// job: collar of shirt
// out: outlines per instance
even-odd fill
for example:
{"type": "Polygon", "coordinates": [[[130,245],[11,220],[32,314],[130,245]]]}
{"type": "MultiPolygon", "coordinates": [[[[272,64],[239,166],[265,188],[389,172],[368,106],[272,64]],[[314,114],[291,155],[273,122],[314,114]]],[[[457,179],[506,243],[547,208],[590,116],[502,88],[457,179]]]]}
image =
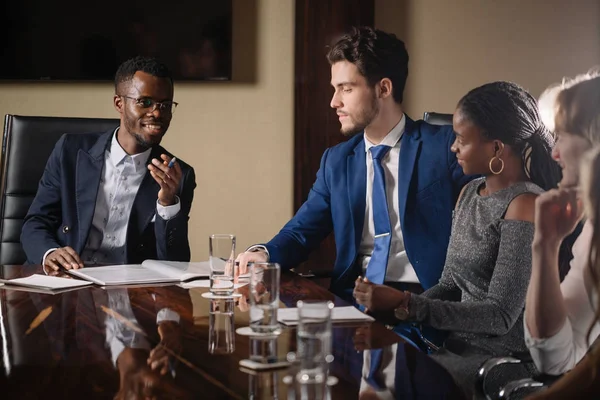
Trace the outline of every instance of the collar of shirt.
{"type": "Polygon", "coordinates": [[[110,158],[114,166],[116,166],[123,162],[128,158],[132,161],[135,172],[140,172],[146,168],[146,163],[149,157],[151,152],[151,148],[141,153],[132,155],[127,154],[124,150],[119,143],[117,139],[117,132],[119,128],[117,128],[114,133],[111,142],[110,151],[110,158]]]}
{"type": "MultiPolygon", "coordinates": [[[[401,119],[398,123],[386,136],[380,143],[382,145],[386,145],[391,147],[395,147],[399,142],[404,132],[405,127],[406,123],[406,118],[404,114],[401,119]]],[[[375,145],[368,140],[366,135],[364,135],[365,147],[365,151],[369,153],[369,149],[375,145]]]]}

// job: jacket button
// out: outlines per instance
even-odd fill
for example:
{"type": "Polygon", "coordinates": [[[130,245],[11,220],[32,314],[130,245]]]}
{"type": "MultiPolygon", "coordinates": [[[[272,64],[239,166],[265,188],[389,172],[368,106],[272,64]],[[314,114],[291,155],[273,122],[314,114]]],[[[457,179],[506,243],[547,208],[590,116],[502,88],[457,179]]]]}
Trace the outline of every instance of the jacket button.
{"type": "Polygon", "coordinates": [[[63,225],[62,232],[66,234],[67,233],[70,231],[70,227],[65,225],[64,227],[63,225]]]}

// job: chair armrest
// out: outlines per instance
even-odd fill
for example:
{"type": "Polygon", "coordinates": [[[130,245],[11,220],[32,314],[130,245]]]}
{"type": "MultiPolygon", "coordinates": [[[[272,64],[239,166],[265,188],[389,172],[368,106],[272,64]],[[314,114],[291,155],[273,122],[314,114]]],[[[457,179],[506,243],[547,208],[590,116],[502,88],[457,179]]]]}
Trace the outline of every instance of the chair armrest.
{"type": "Polygon", "coordinates": [[[520,358],[513,356],[506,356],[504,357],[498,357],[492,358],[484,362],[477,372],[476,380],[475,385],[475,390],[477,398],[479,398],[491,400],[491,398],[485,391],[485,381],[489,373],[495,368],[501,365],[508,364],[519,364],[531,362],[533,361],[529,360],[524,360],[520,358]]]}
{"type": "Polygon", "coordinates": [[[540,389],[545,387],[545,384],[531,378],[522,379],[513,381],[508,383],[499,391],[498,398],[501,399],[510,399],[510,396],[515,392],[522,389],[533,388],[538,388],[540,389]]]}

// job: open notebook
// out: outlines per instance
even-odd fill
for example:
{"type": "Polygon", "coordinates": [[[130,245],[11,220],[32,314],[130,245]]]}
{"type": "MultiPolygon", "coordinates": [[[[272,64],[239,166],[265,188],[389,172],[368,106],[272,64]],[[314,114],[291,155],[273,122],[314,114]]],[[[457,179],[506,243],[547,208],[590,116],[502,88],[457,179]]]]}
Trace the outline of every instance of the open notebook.
{"type": "Polygon", "coordinates": [[[52,294],[56,294],[79,289],[92,284],[93,283],[74,279],[55,277],[38,274],[34,274],[24,278],[9,279],[11,280],[0,279],[0,283],[3,283],[2,289],[20,290],[39,293],[52,294]]]}
{"type": "Polygon", "coordinates": [[[210,274],[210,265],[208,261],[204,262],[182,262],[151,260],[147,260],[139,264],[131,264],[96,267],[87,267],[75,270],[69,270],[68,273],[80,278],[97,284],[103,286],[162,283],[175,282],[180,283],[202,278],[209,278],[210,274]]]}

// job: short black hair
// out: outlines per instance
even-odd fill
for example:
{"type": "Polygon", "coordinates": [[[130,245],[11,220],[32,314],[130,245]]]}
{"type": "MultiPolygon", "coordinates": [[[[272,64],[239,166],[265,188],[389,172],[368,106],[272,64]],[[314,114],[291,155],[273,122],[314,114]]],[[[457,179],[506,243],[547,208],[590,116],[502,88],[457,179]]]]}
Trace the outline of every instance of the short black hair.
{"type": "Polygon", "coordinates": [[[365,77],[368,83],[372,86],[382,79],[387,78],[391,80],[393,87],[393,98],[398,103],[402,103],[404,90],[408,74],[408,65],[409,57],[404,42],[392,34],[369,27],[354,27],[350,32],[344,35],[331,46],[327,54],[327,59],[331,65],[341,61],[348,61],[356,66],[361,75],[365,77]]]}
{"type": "Polygon", "coordinates": [[[115,92],[117,92],[120,83],[129,81],[133,79],[133,77],[137,71],[141,71],[157,77],[169,79],[173,87],[173,80],[170,72],[167,66],[154,58],[137,56],[122,63],[117,70],[115,77],[115,92]]]}

